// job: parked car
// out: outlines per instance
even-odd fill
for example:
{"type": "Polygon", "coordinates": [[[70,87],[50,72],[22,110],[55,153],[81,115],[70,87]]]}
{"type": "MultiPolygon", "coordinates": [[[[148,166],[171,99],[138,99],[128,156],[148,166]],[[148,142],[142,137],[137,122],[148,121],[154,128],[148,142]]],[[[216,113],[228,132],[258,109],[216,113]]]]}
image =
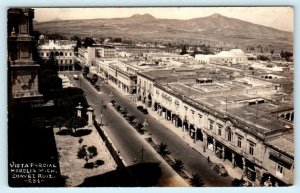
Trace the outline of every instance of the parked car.
{"type": "Polygon", "coordinates": [[[213,162],[211,168],[215,171],[221,176],[227,176],[228,174],[227,170],[225,169],[224,165],[220,164],[215,164],[213,162]]]}
{"type": "Polygon", "coordinates": [[[232,186],[235,187],[239,187],[243,186],[243,185],[245,181],[240,179],[234,178],[234,180],[232,182],[232,186]]]}
{"type": "Polygon", "coordinates": [[[134,124],[134,127],[137,129],[141,129],[143,126],[144,125],[140,122],[138,122],[134,124]]]}
{"type": "Polygon", "coordinates": [[[78,75],[73,75],[74,80],[78,80],[78,78],[79,80],[78,75]]]}
{"type": "Polygon", "coordinates": [[[148,114],[148,110],[145,108],[141,110],[144,114],[148,114]]]}
{"type": "Polygon", "coordinates": [[[137,109],[141,111],[142,111],[143,107],[144,106],[139,105],[138,107],[137,105],[137,109]]]}

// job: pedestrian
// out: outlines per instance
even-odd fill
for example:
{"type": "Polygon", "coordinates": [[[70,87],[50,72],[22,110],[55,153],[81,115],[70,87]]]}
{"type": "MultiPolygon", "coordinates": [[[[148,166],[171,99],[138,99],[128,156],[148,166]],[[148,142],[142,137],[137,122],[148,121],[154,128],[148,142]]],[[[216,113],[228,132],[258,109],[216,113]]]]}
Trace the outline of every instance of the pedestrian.
{"type": "Polygon", "coordinates": [[[207,160],[209,164],[210,162],[210,157],[208,155],[207,160]]]}

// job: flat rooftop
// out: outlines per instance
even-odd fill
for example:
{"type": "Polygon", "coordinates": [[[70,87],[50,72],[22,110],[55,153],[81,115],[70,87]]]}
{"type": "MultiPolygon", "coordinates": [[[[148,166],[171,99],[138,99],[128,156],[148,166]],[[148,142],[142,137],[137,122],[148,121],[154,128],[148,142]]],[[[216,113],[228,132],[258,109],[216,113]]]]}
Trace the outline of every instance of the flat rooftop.
{"type": "Polygon", "coordinates": [[[272,131],[280,130],[284,130],[292,128],[291,124],[287,124],[287,123],[277,119],[264,111],[264,110],[259,104],[256,105],[246,106],[239,108],[232,108],[227,110],[228,113],[245,121],[249,124],[254,125],[256,130],[257,130],[261,133],[267,134],[268,133],[272,131]]]}
{"type": "Polygon", "coordinates": [[[271,140],[270,140],[267,142],[266,143],[282,151],[287,153],[292,156],[294,156],[294,135],[293,131],[291,131],[271,140]]]}

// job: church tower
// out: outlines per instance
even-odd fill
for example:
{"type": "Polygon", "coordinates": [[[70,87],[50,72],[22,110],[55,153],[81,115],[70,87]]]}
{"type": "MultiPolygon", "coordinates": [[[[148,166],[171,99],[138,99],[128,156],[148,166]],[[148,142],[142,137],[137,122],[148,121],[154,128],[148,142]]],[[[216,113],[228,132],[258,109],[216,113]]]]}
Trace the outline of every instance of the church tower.
{"type": "Polygon", "coordinates": [[[29,8],[12,8],[8,10],[8,28],[7,32],[8,42],[8,88],[9,100],[23,102],[38,103],[42,101],[42,96],[38,90],[38,70],[39,66],[33,59],[33,50],[35,45],[34,41],[33,30],[33,26],[34,10],[29,8]]]}

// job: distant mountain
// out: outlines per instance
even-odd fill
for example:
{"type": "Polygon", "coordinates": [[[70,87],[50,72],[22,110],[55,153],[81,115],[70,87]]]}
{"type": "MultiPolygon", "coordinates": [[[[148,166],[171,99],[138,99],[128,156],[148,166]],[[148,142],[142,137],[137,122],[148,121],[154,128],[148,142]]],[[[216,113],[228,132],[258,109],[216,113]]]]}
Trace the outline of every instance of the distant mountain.
{"type": "Polygon", "coordinates": [[[58,32],[68,36],[77,35],[88,35],[92,34],[96,37],[97,35],[102,36],[108,36],[129,37],[139,39],[162,41],[169,41],[188,42],[197,44],[202,43],[210,43],[210,42],[221,45],[230,44],[239,46],[249,44],[272,45],[276,47],[293,47],[293,33],[279,30],[273,28],[255,24],[237,19],[226,17],[219,14],[215,14],[205,17],[201,17],[187,20],[171,19],[162,19],[156,18],[149,14],[135,14],[130,17],[124,18],[98,19],[70,20],[65,20],[44,22],[40,22],[35,25],[36,30],[52,32],[58,32]]]}

